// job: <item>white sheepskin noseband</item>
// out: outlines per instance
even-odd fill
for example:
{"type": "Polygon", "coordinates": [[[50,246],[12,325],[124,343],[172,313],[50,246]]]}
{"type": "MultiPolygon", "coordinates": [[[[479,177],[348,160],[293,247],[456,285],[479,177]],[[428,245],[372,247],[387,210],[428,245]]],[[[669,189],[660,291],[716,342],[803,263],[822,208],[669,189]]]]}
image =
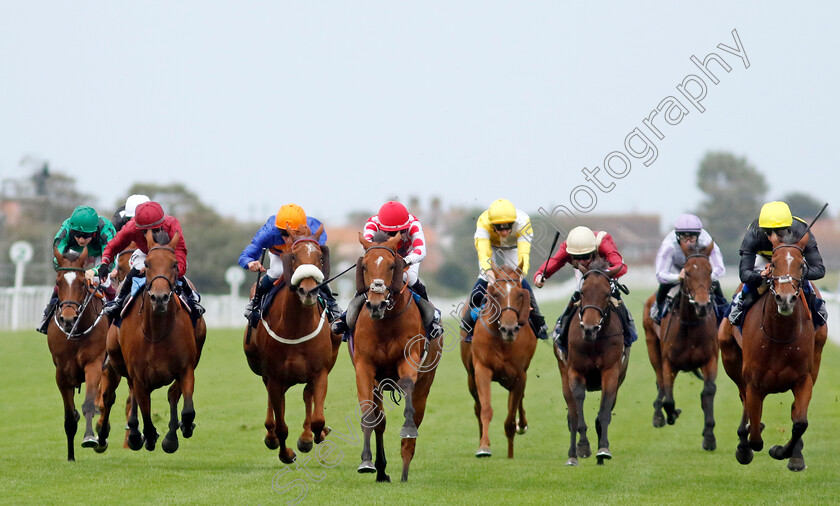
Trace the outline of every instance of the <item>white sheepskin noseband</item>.
{"type": "Polygon", "coordinates": [[[311,277],[315,279],[317,283],[321,283],[324,278],[322,271],[312,264],[305,264],[298,267],[295,271],[291,279],[291,285],[298,285],[303,279],[311,277]]]}

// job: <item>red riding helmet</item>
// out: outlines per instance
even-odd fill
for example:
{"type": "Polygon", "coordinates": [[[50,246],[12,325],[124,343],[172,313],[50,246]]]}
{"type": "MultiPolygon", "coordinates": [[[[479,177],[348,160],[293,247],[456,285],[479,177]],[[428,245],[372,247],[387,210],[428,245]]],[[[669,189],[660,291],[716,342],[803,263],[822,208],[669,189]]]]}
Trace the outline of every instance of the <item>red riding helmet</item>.
{"type": "Polygon", "coordinates": [[[163,209],[157,202],[150,201],[142,204],[137,207],[134,219],[137,228],[142,229],[148,229],[156,227],[163,223],[165,216],[163,209]]]}
{"type": "Polygon", "coordinates": [[[404,205],[395,201],[388,201],[379,209],[378,217],[381,229],[387,232],[400,231],[409,228],[409,213],[404,205]]]}

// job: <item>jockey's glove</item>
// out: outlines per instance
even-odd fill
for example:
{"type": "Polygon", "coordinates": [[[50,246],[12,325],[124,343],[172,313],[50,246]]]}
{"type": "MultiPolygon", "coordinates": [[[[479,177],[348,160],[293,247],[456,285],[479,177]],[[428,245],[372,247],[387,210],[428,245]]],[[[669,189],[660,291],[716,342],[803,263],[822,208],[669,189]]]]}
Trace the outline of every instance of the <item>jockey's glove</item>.
{"type": "Polygon", "coordinates": [[[106,280],[110,272],[109,266],[103,263],[98,268],[98,275],[101,281],[102,280],[106,280]]]}

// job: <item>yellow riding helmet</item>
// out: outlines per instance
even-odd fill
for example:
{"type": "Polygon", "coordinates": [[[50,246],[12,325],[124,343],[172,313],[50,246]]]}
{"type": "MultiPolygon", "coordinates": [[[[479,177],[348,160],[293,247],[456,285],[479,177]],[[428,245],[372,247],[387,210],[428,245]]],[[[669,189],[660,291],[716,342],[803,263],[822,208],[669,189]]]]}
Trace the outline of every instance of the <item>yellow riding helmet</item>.
{"type": "Polygon", "coordinates": [[[488,210],[488,218],[490,223],[493,224],[513,223],[516,219],[516,208],[511,202],[505,199],[498,199],[491,204],[488,210]]]}
{"type": "Polygon", "coordinates": [[[307,218],[305,212],[299,205],[293,204],[286,204],[279,209],[276,215],[275,226],[280,229],[287,230],[290,228],[294,229],[307,224],[307,218]]]}
{"type": "Polygon", "coordinates": [[[583,226],[579,226],[574,228],[570,231],[566,241],[566,250],[569,255],[585,255],[594,252],[598,246],[598,241],[593,231],[587,227],[583,226]]]}
{"type": "Polygon", "coordinates": [[[766,203],[762,206],[759,217],[759,227],[772,229],[790,227],[792,224],[792,215],[789,207],[785,202],[777,201],[766,203]]]}

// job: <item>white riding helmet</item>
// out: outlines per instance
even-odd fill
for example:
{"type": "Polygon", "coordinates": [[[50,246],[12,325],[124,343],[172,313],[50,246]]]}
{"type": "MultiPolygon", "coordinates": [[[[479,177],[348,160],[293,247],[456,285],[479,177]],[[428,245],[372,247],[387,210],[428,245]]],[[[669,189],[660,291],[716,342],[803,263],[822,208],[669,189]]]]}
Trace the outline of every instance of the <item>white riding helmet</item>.
{"type": "Polygon", "coordinates": [[[571,255],[584,255],[592,253],[598,248],[598,239],[595,235],[592,230],[584,226],[579,226],[574,228],[570,231],[566,241],[566,251],[571,255]]]}
{"type": "Polygon", "coordinates": [[[151,201],[148,196],[141,194],[135,194],[128,197],[125,205],[124,216],[130,218],[134,218],[136,211],[136,209],[140,204],[151,201]]]}

